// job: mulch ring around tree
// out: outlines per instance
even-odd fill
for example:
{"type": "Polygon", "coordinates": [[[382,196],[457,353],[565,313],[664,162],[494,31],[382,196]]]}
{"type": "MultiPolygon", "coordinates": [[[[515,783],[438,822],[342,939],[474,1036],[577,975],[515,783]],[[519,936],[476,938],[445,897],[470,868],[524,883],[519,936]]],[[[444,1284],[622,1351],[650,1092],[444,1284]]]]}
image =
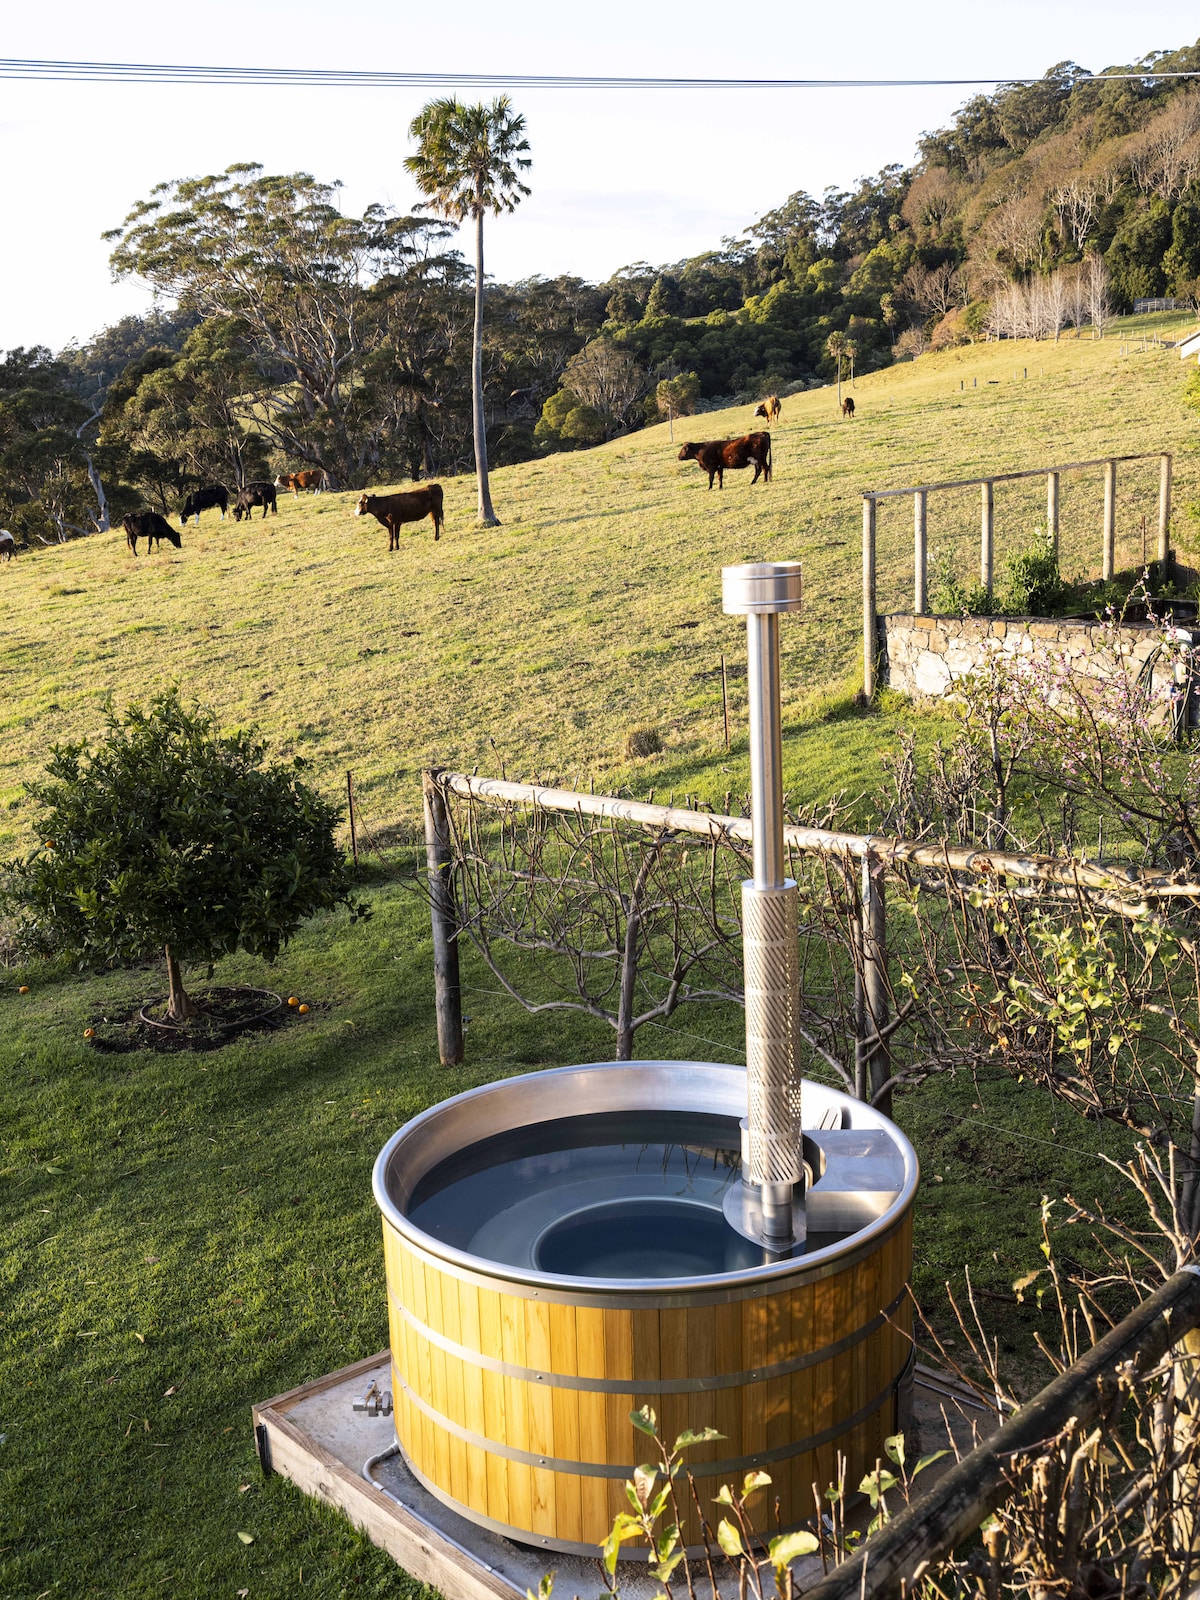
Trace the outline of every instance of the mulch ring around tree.
{"type": "MultiPolygon", "coordinates": [[[[166,1000],[164,996],[118,1015],[112,1014],[93,1020],[92,1048],[112,1054],[147,1049],[162,1053],[214,1051],[249,1033],[271,1032],[297,1021],[305,1021],[274,992],[242,986],[222,986],[190,991],[190,997],[200,1009],[197,1015],[180,1024],[166,1021],[166,1000]]],[[[311,1008],[312,1013],[327,1008],[318,1003],[311,1008]]]]}

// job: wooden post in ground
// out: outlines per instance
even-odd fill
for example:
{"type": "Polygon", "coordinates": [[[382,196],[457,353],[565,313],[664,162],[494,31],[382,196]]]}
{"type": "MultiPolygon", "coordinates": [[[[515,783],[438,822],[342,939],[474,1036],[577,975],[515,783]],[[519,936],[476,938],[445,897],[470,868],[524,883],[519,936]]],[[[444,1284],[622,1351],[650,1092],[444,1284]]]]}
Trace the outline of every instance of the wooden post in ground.
{"type": "Polygon", "coordinates": [[[1047,534],[1052,539],[1055,551],[1057,552],[1059,540],[1059,473],[1051,471],[1047,478],[1047,534]]]}
{"type": "Polygon", "coordinates": [[[914,492],[914,610],[917,615],[925,614],[928,608],[927,595],[927,491],[922,489],[914,492]]]}
{"type": "Polygon", "coordinates": [[[356,833],[356,825],[354,801],[352,782],[352,773],[347,771],[346,778],[348,803],[349,823],[351,834],[352,850],[354,863],[357,868],[359,862],[356,833]]]}
{"type": "Polygon", "coordinates": [[[435,998],[440,1062],[447,1066],[460,1064],[464,1053],[458,942],[458,922],[454,900],[449,822],[445,796],[437,783],[435,772],[427,770],[422,774],[424,817],[434,956],[435,998]]]}
{"type": "Polygon", "coordinates": [[[890,1054],[886,1040],[881,1037],[887,1026],[889,1011],[888,997],[884,869],[878,859],[868,854],[862,860],[861,919],[862,997],[856,1054],[856,1091],[885,1115],[892,1115],[892,1094],[890,1089],[879,1095],[890,1077],[890,1054]]]}
{"type": "Polygon", "coordinates": [[[863,690],[864,698],[869,701],[873,698],[876,686],[877,628],[876,601],[876,502],[868,492],[863,495],[863,690]]]}
{"type": "Polygon", "coordinates": [[[981,485],[981,547],[980,578],[981,584],[989,595],[993,590],[994,546],[994,500],[993,483],[989,480],[981,485]]]}
{"type": "Polygon", "coordinates": [[[1104,472],[1104,500],[1102,566],[1102,579],[1107,580],[1113,578],[1115,571],[1116,493],[1116,463],[1114,459],[1105,463],[1104,472]]]}
{"type": "Polygon", "coordinates": [[[1171,556],[1169,538],[1171,506],[1173,457],[1170,453],[1163,453],[1160,459],[1158,547],[1158,580],[1164,583],[1170,579],[1171,556]]]}

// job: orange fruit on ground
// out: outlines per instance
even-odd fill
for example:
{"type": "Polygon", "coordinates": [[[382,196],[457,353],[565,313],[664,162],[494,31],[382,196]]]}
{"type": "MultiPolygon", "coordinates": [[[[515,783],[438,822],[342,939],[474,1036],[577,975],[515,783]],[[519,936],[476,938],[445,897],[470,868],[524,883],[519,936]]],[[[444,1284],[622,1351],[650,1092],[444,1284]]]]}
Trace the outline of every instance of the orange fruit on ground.
{"type": "Polygon", "coordinates": [[[29,985],[20,985],[18,991],[19,994],[27,994],[29,991],[29,985]]]}
{"type": "Polygon", "coordinates": [[[89,1040],[95,1037],[95,1029],[91,1027],[84,1030],[84,1038],[89,1040]]]}
{"type": "Polygon", "coordinates": [[[293,995],[288,998],[287,1004],[291,1007],[297,1007],[300,1003],[298,997],[293,995]]]}
{"type": "Polygon", "coordinates": [[[54,840],[48,840],[44,842],[44,848],[49,849],[54,849],[54,840]]]}
{"type": "Polygon", "coordinates": [[[300,1004],[298,1008],[300,1014],[308,1014],[311,1008],[306,1004],[300,1004]]]}

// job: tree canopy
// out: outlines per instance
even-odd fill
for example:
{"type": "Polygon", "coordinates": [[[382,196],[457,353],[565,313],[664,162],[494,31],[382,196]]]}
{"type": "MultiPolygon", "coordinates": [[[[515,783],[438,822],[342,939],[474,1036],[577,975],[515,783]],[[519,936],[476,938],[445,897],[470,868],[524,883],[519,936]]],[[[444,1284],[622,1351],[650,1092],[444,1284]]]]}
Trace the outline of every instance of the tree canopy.
{"type": "Polygon", "coordinates": [[[43,781],[28,786],[38,810],[35,851],[7,867],[6,899],[17,908],[32,947],[99,966],[126,964],[165,954],[171,993],[170,1015],[178,1020],[192,1011],[179,972],[180,961],[211,961],[241,949],[273,961],[303,920],[320,910],[346,905],[358,916],[344,855],[334,839],[340,812],[303,781],[304,761],[268,762],[266,746],[249,731],[219,732],[213,715],[170,691],[120,713],[109,706],[106,736],[92,749],[82,742],[55,747],[43,781]]]}

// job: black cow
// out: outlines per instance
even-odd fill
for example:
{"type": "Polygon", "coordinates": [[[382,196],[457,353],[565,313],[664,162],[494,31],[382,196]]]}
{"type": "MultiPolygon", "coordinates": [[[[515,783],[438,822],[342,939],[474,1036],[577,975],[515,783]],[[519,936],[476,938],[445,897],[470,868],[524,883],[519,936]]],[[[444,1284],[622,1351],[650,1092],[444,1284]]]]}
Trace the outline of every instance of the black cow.
{"type": "Polygon", "coordinates": [[[248,483],[239,491],[233,512],[234,519],[240,523],[243,516],[251,518],[253,506],[262,506],[264,521],[269,511],[277,515],[277,491],[272,483],[265,481],[255,481],[248,483]]]}
{"type": "Polygon", "coordinates": [[[198,525],[201,510],[219,506],[224,521],[228,508],[229,496],[228,490],[222,485],[211,485],[190,492],[180,515],[181,525],[186,525],[189,518],[194,515],[198,525]]]}
{"type": "Polygon", "coordinates": [[[127,535],[127,543],[134,556],[137,556],[137,542],[139,538],[146,538],[148,551],[164,537],[177,548],[181,548],[180,536],[165,518],[153,510],[128,514],[121,523],[127,535]]]}
{"type": "Polygon", "coordinates": [[[852,397],[848,396],[842,401],[841,408],[843,417],[853,420],[855,413],[855,402],[852,397]]]}
{"type": "Polygon", "coordinates": [[[755,466],[752,484],[757,482],[761,472],[765,482],[770,482],[772,470],[770,433],[756,432],[735,440],[683,444],[678,456],[679,461],[696,460],[708,474],[710,491],[715,477],[719,488],[723,489],[723,471],[755,466]]]}

